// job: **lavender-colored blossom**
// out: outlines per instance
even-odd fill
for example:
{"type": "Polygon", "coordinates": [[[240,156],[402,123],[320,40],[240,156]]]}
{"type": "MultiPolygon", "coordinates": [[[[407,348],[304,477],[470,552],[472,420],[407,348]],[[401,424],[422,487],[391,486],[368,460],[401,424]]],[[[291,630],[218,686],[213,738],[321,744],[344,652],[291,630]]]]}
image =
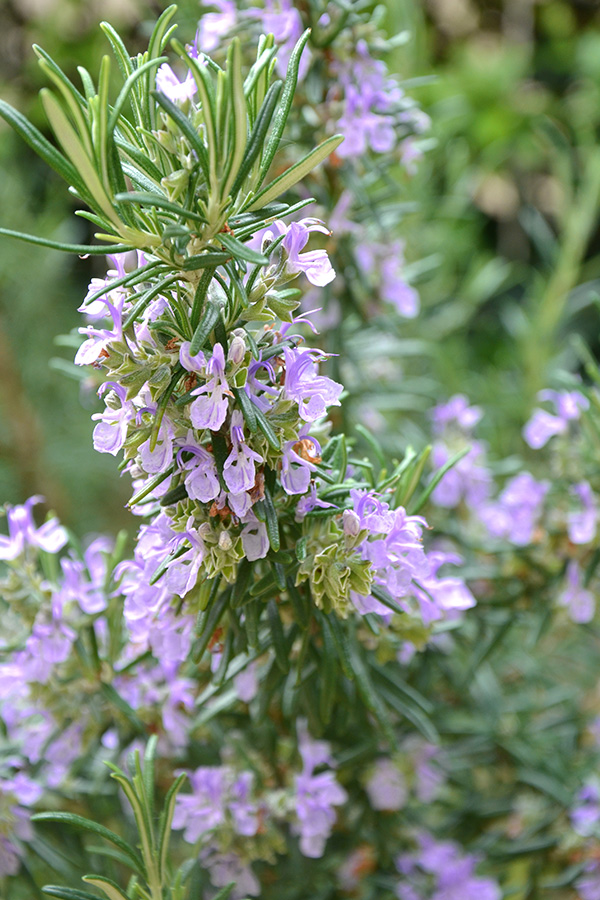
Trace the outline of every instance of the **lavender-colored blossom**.
{"type": "Polygon", "coordinates": [[[229,490],[235,494],[251,490],[254,485],[256,477],[255,463],[263,462],[262,456],[247,445],[244,440],[244,422],[243,415],[238,409],[232,413],[230,433],[232,445],[231,451],[223,465],[223,478],[229,490]]]}
{"type": "Polygon", "coordinates": [[[219,889],[233,883],[234,887],[230,896],[232,900],[240,900],[249,896],[259,896],[261,892],[261,887],[250,866],[242,861],[234,852],[223,853],[211,847],[207,847],[200,852],[200,860],[209,872],[212,884],[219,889]]]}
{"type": "Polygon", "coordinates": [[[524,426],[523,435],[526,442],[534,449],[539,449],[545,445],[552,436],[567,432],[570,421],[576,421],[581,417],[581,412],[589,408],[589,401],[584,395],[577,391],[567,391],[559,392],[551,390],[543,390],[538,395],[539,399],[552,402],[555,406],[556,416],[540,408],[535,409],[529,422],[524,426]]]}
{"type": "Polygon", "coordinates": [[[184,829],[184,840],[192,844],[225,821],[228,770],[225,766],[201,767],[188,774],[191,784],[192,794],[178,794],[173,821],[173,828],[177,830],[184,829]]]}
{"type": "Polygon", "coordinates": [[[296,507],[295,516],[296,521],[301,522],[309,512],[316,508],[333,508],[334,504],[320,500],[317,496],[316,486],[314,483],[309,486],[310,488],[308,493],[300,499],[296,507]]]}
{"type": "Polygon", "coordinates": [[[263,558],[267,555],[270,545],[266,525],[257,518],[254,513],[250,510],[243,519],[243,528],[241,534],[242,544],[245,556],[249,561],[253,561],[263,558]]]}
{"type": "MultiPolygon", "coordinates": [[[[446,472],[433,490],[431,497],[433,503],[444,508],[454,508],[464,502],[471,511],[477,512],[489,499],[493,482],[492,476],[486,464],[484,444],[478,441],[472,441],[469,452],[446,472]]],[[[431,458],[434,469],[438,470],[446,464],[453,454],[450,448],[443,442],[437,441],[433,444],[431,458]]]]}
{"type": "Polygon", "coordinates": [[[310,486],[311,474],[315,469],[315,463],[318,459],[320,448],[318,442],[307,434],[307,428],[302,428],[297,440],[288,441],[284,446],[282,452],[281,484],[285,492],[290,495],[306,493],[310,486]]]}
{"type": "Polygon", "coordinates": [[[431,900],[500,900],[502,893],[497,883],[491,879],[478,877],[474,872],[479,860],[471,855],[464,855],[455,843],[448,841],[438,842],[432,835],[422,832],[417,835],[419,849],[411,854],[403,854],[397,858],[396,863],[398,870],[404,877],[395,890],[399,900],[412,900],[427,897],[431,900]]]}
{"type": "Polygon", "coordinates": [[[27,547],[35,547],[51,554],[57,553],[67,543],[68,537],[65,529],[61,526],[56,518],[50,519],[37,529],[33,519],[32,510],[33,506],[44,502],[44,498],[39,495],[31,496],[22,506],[7,507],[7,519],[9,531],[9,536],[0,535],[0,559],[7,560],[13,560],[25,552],[27,547]]]}
{"type": "Polygon", "coordinates": [[[159,68],[156,75],[156,88],[170,100],[175,103],[187,100],[191,100],[197,91],[197,86],[192,73],[189,69],[184,79],[181,82],[169,64],[163,63],[159,68]]]}
{"type": "Polygon", "coordinates": [[[567,524],[569,539],[575,544],[586,544],[591,542],[596,535],[598,512],[592,489],[588,482],[583,481],[571,487],[571,494],[579,499],[583,507],[581,510],[568,512],[567,524]]]}
{"type": "Polygon", "coordinates": [[[284,351],[285,365],[285,382],[284,391],[286,396],[297,403],[300,417],[307,422],[313,422],[325,415],[327,408],[332,405],[339,406],[340,402],[339,398],[343,389],[342,385],[325,376],[319,375],[316,360],[326,355],[316,350],[292,348],[285,347],[284,351]]]}
{"type": "Polygon", "coordinates": [[[207,12],[203,13],[198,24],[198,28],[195,41],[196,52],[210,53],[218,47],[223,39],[229,34],[237,23],[238,13],[235,0],[211,0],[210,6],[215,8],[216,12],[207,12]]]}
{"type": "MultiPolygon", "coordinates": [[[[277,71],[281,77],[285,77],[290,56],[304,29],[301,16],[291,0],[264,0],[264,8],[254,7],[248,10],[248,14],[259,19],[262,31],[267,34],[272,33],[278,46],[277,61],[277,71]]],[[[310,58],[310,50],[305,49],[300,61],[298,76],[301,81],[308,70],[310,58]]]]}
{"type": "Polygon", "coordinates": [[[239,698],[242,702],[249,703],[257,695],[259,687],[258,674],[258,667],[256,662],[251,662],[239,673],[234,677],[233,681],[235,689],[239,698]]]}
{"type": "Polygon", "coordinates": [[[303,770],[295,778],[297,824],[295,829],[300,837],[300,850],[306,857],[317,858],[322,856],[326,842],[336,821],[335,807],[344,804],[348,798],[346,792],[337,781],[334,772],[329,769],[318,774],[314,773],[315,768],[334,764],[328,742],[314,740],[308,733],[305,722],[301,721],[298,725],[299,748],[303,761],[303,770]]]}
{"type": "Polygon", "coordinates": [[[377,760],[365,786],[371,807],[376,810],[387,811],[395,811],[400,809],[404,806],[408,794],[404,777],[396,765],[390,759],[382,758],[377,760]]]}
{"type": "Polygon", "coordinates": [[[299,222],[292,222],[287,228],[287,232],[282,245],[287,254],[286,271],[292,274],[304,273],[311,284],[322,287],[334,280],[335,273],[326,251],[321,249],[301,252],[306,244],[312,231],[319,231],[328,235],[330,233],[318,220],[306,219],[299,222]]]}
{"type": "Polygon", "coordinates": [[[467,397],[462,394],[455,394],[446,403],[435,406],[431,412],[431,417],[435,433],[439,435],[445,432],[449,426],[454,426],[462,432],[471,432],[481,419],[483,414],[481,408],[477,406],[471,406],[467,397]]]}
{"type": "Polygon", "coordinates": [[[93,448],[98,452],[116,455],[122,448],[127,436],[129,424],[136,416],[136,411],[132,402],[127,399],[127,389],[116,382],[107,381],[101,385],[98,392],[101,396],[107,392],[109,392],[106,398],[107,406],[104,412],[92,415],[92,420],[98,421],[93,432],[93,448]]]}
{"type": "Polygon", "coordinates": [[[214,500],[221,491],[215,459],[212,454],[194,440],[192,432],[188,431],[186,442],[179,450],[177,456],[177,461],[186,473],[185,480],[186,489],[189,497],[204,503],[214,500]],[[192,455],[187,461],[182,461],[185,453],[192,455]]]}
{"type": "Polygon", "coordinates": [[[541,515],[543,503],[550,486],[548,482],[537,482],[529,472],[523,472],[510,480],[496,501],[484,506],[479,512],[480,517],[492,536],[505,538],[519,546],[527,545],[532,541],[537,523],[541,515]]]}
{"type": "Polygon", "coordinates": [[[595,860],[591,860],[585,865],[584,874],[576,881],[575,886],[579,894],[581,900],[600,900],[600,861],[595,860]]]}
{"type": "Polygon", "coordinates": [[[576,560],[571,560],[567,566],[566,577],[566,588],[559,594],[558,601],[560,605],[567,607],[572,621],[579,624],[586,623],[592,620],[595,610],[595,598],[591,591],[584,588],[582,575],[580,567],[576,560]]]}
{"type": "Polygon", "coordinates": [[[574,830],[580,835],[585,837],[589,837],[596,833],[600,820],[600,786],[597,781],[593,780],[585,784],[583,788],[578,792],[576,804],[571,811],[571,823],[574,830]]]}
{"type": "Polygon", "coordinates": [[[228,407],[228,396],[232,395],[225,377],[225,359],[222,345],[218,342],[213,349],[213,354],[206,367],[207,383],[195,389],[192,393],[195,398],[190,407],[190,416],[193,426],[198,429],[209,429],[217,432],[223,424],[227,415],[228,407]]]}
{"type": "Polygon", "coordinates": [[[171,464],[173,455],[173,439],[174,435],[173,428],[169,420],[165,417],[161,423],[155,442],[154,448],[151,450],[151,437],[139,446],[139,452],[141,464],[145,472],[149,474],[155,474],[163,471],[171,464]]]}
{"type": "Polygon", "coordinates": [[[414,588],[414,593],[418,601],[423,621],[427,624],[439,618],[454,618],[460,613],[476,605],[476,601],[473,595],[462,579],[455,576],[438,577],[438,569],[442,566],[448,564],[459,565],[463,562],[462,558],[455,554],[436,551],[427,554],[429,569],[428,573],[420,578],[414,588]]]}
{"type": "Polygon", "coordinates": [[[356,245],[356,257],[362,270],[374,279],[381,298],[395,307],[396,311],[405,318],[413,318],[418,315],[420,307],[419,295],[416,290],[408,284],[404,275],[404,242],[396,241],[390,244],[386,244],[379,242],[362,241],[356,245]]]}

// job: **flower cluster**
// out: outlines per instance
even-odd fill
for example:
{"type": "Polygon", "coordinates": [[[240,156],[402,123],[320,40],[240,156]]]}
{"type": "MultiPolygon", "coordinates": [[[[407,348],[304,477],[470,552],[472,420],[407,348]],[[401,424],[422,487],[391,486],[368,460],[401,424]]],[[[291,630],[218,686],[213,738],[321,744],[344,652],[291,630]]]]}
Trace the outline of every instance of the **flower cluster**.
{"type": "Polygon", "coordinates": [[[400,900],[481,900],[500,900],[503,892],[493,879],[480,877],[475,874],[476,867],[479,861],[477,857],[463,854],[457,844],[450,841],[437,841],[430,833],[422,832],[416,835],[418,850],[400,855],[396,861],[397,869],[402,875],[395,892],[400,900]]]}

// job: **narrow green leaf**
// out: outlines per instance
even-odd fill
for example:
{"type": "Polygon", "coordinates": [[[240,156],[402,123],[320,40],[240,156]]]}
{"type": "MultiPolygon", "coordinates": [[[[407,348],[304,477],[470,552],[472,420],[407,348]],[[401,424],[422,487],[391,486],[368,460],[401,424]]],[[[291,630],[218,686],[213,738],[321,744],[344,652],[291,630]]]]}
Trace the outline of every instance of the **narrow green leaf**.
{"type": "Polygon", "coordinates": [[[186,780],[188,779],[186,773],[180,775],[171,786],[165,798],[164,805],[159,824],[159,840],[158,844],[159,858],[159,871],[162,883],[165,883],[167,871],[169,846],[172,824],[177,796],[186,780]]]}
{"type": "Polygon", "coordinates": [[[410,515],[416,515],[422,509],[433,491],[447,472],[453,467],[465,456],[470,452],[471,447],[468,446],[457,453],[448,460],[435,474],[428,485],[421,494],[417,500],[414,506],[411,507],[410,515]]]}
{"type": "Polygon", "coordinates": [[[82,877],[83,881],[99,889],[111,900],[129,900],[126,894],[121,890],[117,884],[104,876],[96,875],[87,875],[82,877]]]}
{"type": "Polygon", "coordinates": [[[75,187],[79,193],[86,193],[86,189],[76,169],[69,160],[50,143],[35,126],[30,123],[25,116],[4,101],[0,99],[0,115],[38,155],[66,181],[75,187]]]}
{"type": "Polygon", "coordinates": [[[166,198],[157,194],[142,192],[128,192],[119,194],[114,197],[116,202],[125,203],[130,203],[146,207],[161,209],[171,212],[182,218],[189,219],[205,223],[206,221],[205,217],[200,214],[184,208],[170,201],[166,198]]]}
{"type": "Polygon", "coordinates": [[[166,111],[178,127],[182,134],[186,137],[196,154],[206,180],[209,181],[209,161],[207,149],[198,132],[195,130],[190,121],[181,111],[177,106],[164,95],[157,91],[153,91],[152,95],[160,106],[166,111]]]}
{"type": "Polygon", "coordinates": [[[101,690],[107,700],[117,708],[125,717],[138,733],[145,734],[145,726],[139,718],[134,710],[120,695],[112,685],[107,683],[102,683],[101,690]]]}
{"type": "Polygon", "coordinates": [[[69,825],[84,831],[91,832],[111,842],[125,853],[134,869],[143,876],[143,868],[141,859],[134,849],[125,841],[121,837],[100,824],[75,814],[66,812],[46,812],[34,814],[31,818],[34,822],[50,822],[69,825]]]}
{"type": "Polygon", "coordinates": [[[228,590],[224,590],[221,596],[217,597],[213,604],[202,617],[198,639],[194,646],[194,661],[198,662],[204,653],[212,636],[224,613],[229,601],[230,593],[228,590]]]}
{"type": "Polygon", "coordinates": [[[250,399],[243,388],[233,388],[233,392],[242,411],[246,425],[251,433],[256,433],[258,430],[258,424],[255,412],[256,407],[255,406],[250,399]]]}
{"type": "Polygon", "coordinates": [[[322,630],[323,644],[321,658],[321,664],[319,668],[319,713],[322,721],[326,726],[330,722],[337,691],[338,661],[337,647],[330,630],[325,624],[322,630]]]}
{"type": "Polygon", "coordinates": [[[271,425],[266,418],[265,414],[256,406],[254,411],[258,426],[263,433],[271,447],[275,450],[280,450],[281,446],[276,434],[271,425]]]}
{"type": "Polygon", "coordinates": [[[29,243],[47,247],[66,252],[76,253],[83,256],[92,255],[103,255],[127,252],[133,248],[122,244],[108,245],[90,245],[70,244],[51,240],[3,228],[0,228],[0,235],[15,238],[29,243]]]}
{"type": "Polygon", "coordinates": [[[219,304],[208,301],[203,314],[192,337],[190,344],[190,354],[194,357],[204,345],[208,337],[213,330],[218,320],[220,312],[219,304]]]}
{"type": "Polygon", "coordinates": [[[124,78],[127,78],[133,71],[133,67],[130,55],[120,36],[109,22],[104,21],[100,23],[100,27],[109,41],[124,78]]]}
{"type": "Polygon", "coordinates": [[[218,240],[222,243],[225,248],[230,251],[233,256],[237,258],[251,263],[255,265],[266,265],[269,261],[268,257],[252,249],[238,240],[230,234],[223,233],[218,235],[218,240]]]}
{"type": "Polygon", "coordinates": [[[324,141],[302,159],[293,165],[257,195],[253,197],[247,208],[251,211],[257,209],[274,200],[307,176],[313,169],[327,158],[340,144],[343,140],[343,135],[334,135],[324,141]]]}
{"type": "Polygon", "coordinates": [[[59,900],[98,900],[98,896],[89,892],[73,888],[50,885],[46,885],[41,888],[42,892],[49,896],[59,898],[59,900]]]}
{"type": "Polygon", "coordinates": [[[149,446],[150,452],[153,452],[157,443],[163,418],[170,399],[177,385],[183,376],[185,371],[182,365],[178,364],[167,387],[158,401],[157,405],[157,409],[152,427],[149,446]]]}
{"type": "Polygon", "coordinates": [[[231,195],[235,198],[239,192],[247,176],[255,162],[264,145],[266,137],[281,91],[283,84],[278,80],[271,85],[264,100],[247,143],[242,162],[231,189],[231,195]]]}
{"type": "Polygon", "coordinates": [[[266,527],[271,549],[276,552],[280,549],[280,539],[278,518],[277,513],[270,490],[265,483],[264,490],[264,505],[266,516],[266,527]]]}
{"type": "Polygon", "coordinates": [[[307,29],[299,39],[294,48],[289,60],[281,101],[275,114],[273,128],[268,142],[264,150],[258,182],[259,185],[264,181],[280,143],[291,108],[296,90],[300,62],[303,51],[310,35],[310,29],[307,29]]]}
{"type": "Polygon", "coordinates": [[[277,663],[282,672],[287,673],[290,667],[290,662],[289,651],[277,605],[274,600],[270,600],[267,606],[267,615],[272,638],[273,646],[277,663]]]}
{"type": "Polygon", "coordinates": [[[229,80],[232,111],[231,121],[233,126],[233,145],[230,149],[229,170],[225,177],[225,182],[220,196],[224,199],[228,197],[245,155],[247,140],[247,115],[241,64],[242,55],[240,41],[236,36],[229,46],[227,64],[227,76],[229,80]]]}
{"type": "Polygon", "coordinates": [[[122,112],[122,110],[136,82],[141,76],[162,63],[169,61],[165,55],[157,58],[149,60],[133,71],[128,77],[123,86],[111,111],[110,118],[108,122],[108,133],[112,135],[122,112]]]}
{"type": "Polygon", "coordinates": [[[207,267],[215,267],[229,261],[232,258],[230,253],[206,251],[200,254],[187,257],[182,265],[182,269],[186,271],[192,271],[207,267]]]}
{"type": "Polygon", "coordinates": [[[151,735],[147,743],[144,754],[143,769],[143,776],[144,790],[151,820],[153,818],[155,786],[155,764],[156,750],[158,739],[157,735],[151,735]]]}

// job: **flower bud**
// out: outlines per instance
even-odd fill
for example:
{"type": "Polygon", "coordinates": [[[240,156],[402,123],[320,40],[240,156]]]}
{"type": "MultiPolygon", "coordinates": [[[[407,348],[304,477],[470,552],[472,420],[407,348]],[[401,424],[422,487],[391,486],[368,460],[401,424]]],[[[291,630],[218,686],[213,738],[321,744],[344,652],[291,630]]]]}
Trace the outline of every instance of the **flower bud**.
{"type": "Polygon", "coordinates": [[[246,344],[244,338],[239,334],[235,334],[232,341],[230,342],[228,356],[228,361],[235,365],[239,365],[243,362],[246,352],[246,344]]]}
{"type": "Polygon", "coordinates": [[[352,510],[344,510],[343,515],[343,529],[345,534],[350,537],[356,537],[360,530],[360,520],[357,514],[352,510]]]}
{"type": "Polygon", "coordinates": [[[219,536],[219,539],[218,543],[220,548],[224,551],[228,551],[232,548],[233,544],[231,537],[228,531],[222,531],[219,536]]]}

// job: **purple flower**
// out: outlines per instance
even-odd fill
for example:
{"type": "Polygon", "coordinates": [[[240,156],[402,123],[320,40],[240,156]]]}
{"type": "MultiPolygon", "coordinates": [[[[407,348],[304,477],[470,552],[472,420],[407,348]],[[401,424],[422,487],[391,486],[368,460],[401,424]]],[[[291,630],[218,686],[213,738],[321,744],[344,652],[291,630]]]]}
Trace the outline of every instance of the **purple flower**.
{"type": "Polygon", "coordinates": [[[581,900],[600,900],[600,862],[596,860],[591,860],[585,867],[585,874],[580,877],[575,884],[575,886],[580,895],[581,900]]]}
{"type": "Polygon", "coordinates": [[[502,892],[496,882],[491,879],[478,877],[474,874],[478,859],[471,855],[463,855],[458,845],[448,841],[438,842],[432,835],[422,832],[416,836],[420,847],[413,854],[403,854],[397,858],[396,863],[398,870],[404,877],[397,887],[397,896],[402,900],[410,900],[427,896],[432,900],[500,900],[502,892]]]}
{"type": "Polygon", "coordinates": [[[221,491],[215,459],[205,448],[195,442],[191,431],[188,431],[186,442],[179,450],[177,456],[178,463],[186,473],[185,480],[186,489],[190,498],[206,503],[215,499],[221,491]],[[183,463],[182,458],[184,453],[192,454],[191,458],[183,463]]]}
{"type": "Polygon", "coordinates": [[[405,780],[397,766],[390,759],[380,758],[376,762],[373,770],[365,786],[371,807],[376,810],[393,811],[401,809],[405,804],[407,797],[407,790],[405,780]]]}
{"type": "Polygon", "coordinates": [[[343,386],[329,378],[318,374],[316,359],[326,356],[320,351],[285,347],[284,351],[285,365],[285,381],[284,392],[287,397],[295,401],[298,405],[300,417],[307,422],[312,422],[324,416],[329,405],[339,406],[343,386]]]}
{"type": "Polygon", "coordinates": [[[356,256],[360,266],[366,274],[371,275],[382,299],[395,307],[397,312],[406,318],[413,318],[418,315],[420,307],[419,296],[415,289],[408,285],[403,273],[405,264],[404,255],[404,242],[396,241],[390,244],[374,243],[364,241],[356,244],[356,256]]]}
{"type": "Polygon", "coordinates": [[[167,63],[163,63],[159,68],[156,75],[156,89],[163,94],[174,103],[192,99],[197,91],[197,86],[191,71],[188,70],[185,78],[181,83],[172,68],[167,63]]]}
{"type": "Polygon", "coordinates": [[[585,396],[577,391],[565,392],[559,392],[551,390],[543,390],[538,395],[539,399],[553,402],[557,415],[553,415],[542,409],[536,408],[533,413],[532,417],[523,429],[523,437],[532,449],[539,449],[545,445],[550,438],[558,434],[565,433],[568,429],[570,421],[575,421],[579,419],[582,411],[589,408],[589,402],[585,396]]]}
{"type": "Polygon", "coordinates": [[[468,398],[464,395],[458,394],[450,398],[449,402],[435,406],[431,413],[435,434],[441,434],[450,425],[456,425],[462,432],[470,432],[479,422],[483,414],[481,408],[476,406],[469,406],[468,398]]]}
{"type": "MultiPolygon", "coordinates": [[[[264,8],[254,7],[248,10],[248,14],[257,17],[261,23],[261,30],[267,34],[272,33],[279,47],[277,57],[277,71],[281,77],[285,77],[290,56],[296,43],[304,29],[300,13],[294,7],[292,0],[265,0],[264,8]]],[[[306,48],[300,61],[298,77],[302,80],[308,68],[310,57],[310,52],[306,48]]]]}
{"type": "MultiPolygon", "coordinates": [[[[431,499],[434,504],[447,508],[455,508],[463,501],[473,512],[478,512],[481,506],[489,500],[492,483],[492,477],[486,465],[485,448],[481,442],[472,441],[470,451],[445,473],[432,492],[431,499]]],[[[432,447],[432,464],[437,471],[451,458],[452,452],[446,444],[437,440],[432,447]]]]}
{"type": "Polygon", "coordinates": [[[519,546],[527,545],[532,541],[535,528],[540,517],[545,496],[549,489],[549,482],[537,482],[529,472],[523,472],[511,479],[497,500],[485,506],[479,511],[479,515],[491,534],[496,537],[502,537],[519,546]]]}
{"type": "Polygon", "coordinates": [[[67,543],[68,537],[65,529],[61,526],[56,518],[50,519],[39,528],[35,526],[32,513],[32,507],[45,501],[42,496],[36,495],[29,498],[24,505],[8,507],[7,512],[7,518],[9,530],[9,536],[0,535],[0,559],[7,560],[14,560],[24,552],[27,547],[36,547],[50,554],[56,553],[67,543]]]}
{"type": "Polygon", "coordinates": [[[581,570],[577,561],[571,560],[567,567],[566,577],[567,585],[558,598],[559,604],[568,608],[572,621],[579,624],[591,621],[595,611],[595,600],[594,595],[583,587],[581,570]]]}
{"type": "Polygon", "coordinates": [[[592,541],[596,535],[597,519],[598,515],[594,496],[590,484],[584,481],[574,485],[571,489],[571,494],[579,499],[583,506],[582,510],[569,512],[567,522],[569,539],[576,544],[586,544],[592,541]]]}
{"type": "Polygon", "coordinates": [[[173,455],[173,428],[166,416],[161,423],[155,444],[154,449],[150,449],[151,438],[140,445],[139,450],[141,465],[146,473],[151,474],[162,472],[171,464],[173,455]]]}
{"type": "Polygon", "coordinates": [[[189,775],[192,790],[192,794],[178,794],[173,821],[173,828],[177,830],[184,829],[184,839],[189,843],[194,844],[206,833],[224,822],[228,769],[224,766],[219,767],[200,767],[189,775]]]}
{"type": "Polygon", "coordinates": [[[295,275],[303,272],[311,284],[322,287],[334,280],[335,272],[330,262],[326,250],[319,249],[302,253],[312,231],[319,231],[326,234],[330,233],[320,221],[313,219],[305,219],[299,222],[292,222],[287,228],[287,232],[282,244],[288,255],[285,268],[288,273],[295,275]]]}
{"type": "Polygon", "coordinates": [[[222,344],[216,343],[213,349],[213,354],[206,367],[206,373],[210,380],[205,384],[195,389],[192,393],[197,399],[190,405],[190,416],[193,426],[198,429],[209,429],[213,431],[218,431],[224,423],[228,409],[228,396],[232,396],[225,378],[225,359],[222,344]]]}
{"type": "Polygon", "coordinates": [[[250,561],[252,561],[263,558],[267,555],[270,545],[266,527],[264,523],[258,520],[254,513],[250,510],[243,518],[243,528],[241,534],[242,544],[245,556],[250,561]]]}
{"type": "Polygon", "coordinates": [[[196,52],[210,53],[219,46],[223,38],[227,36],[237,23],[238,13],[234,0],[211,0],[210,6],[216,8],[217,12],[206,12],[201,15],[196,36],[196,52]]]}
{"type": "Polygon", "coordinates": [[[447,618],[455,617],[457,613],[464,611],[476,605],[475,599],[463,580],[454,576],[439,578],[437,573],[439,568],[446,564],[460,565],[463,561],[461,557],[454,554],[442,552],[432,552],[426,555],[429,566],[429,572],[419,579],[414,589],[420,607],[423,620],[426,624],[443,616],[447,618]]]}
{"type": "Polygon", "coordinates": [[[320,446],[316,440],[307,434],[307,426],[301,430],[297,440],[288,441],[284,446],[282,454],[281,483],[285,492],[290,495],[306,493],[310,484],[311,474],[315,469],[315,463],[319,461],[320,446]]]}
{"type": "Polygon", "coordinates": [[[108,389],[109,393],[106,399],[107,406],[103,413],[92,414],[92,420],[99,420],[93,431],[93,446],[96,451],[116,455],[123,446],[127,435],[129,422],[136,417],[136,411],[132,402],[127,400],[127,389],[116,382],[103,382],[98,392],[102,396],[108,389]]]}
{"type": "Polygon", "coordinates": [[[243,415],[238,409],[232,413],[230,433],[232,444],[232,448],[223,466],[223,478],[229,490],[235,494],[251,490],[254,485],[256,477],[255,462],[263,462],[263,458],[245,443],[243,427],[244,423],[243,415]]]}
{"type": "Polygon", "coordinates": [[[600,787],[596,781],[589,781],[579,792],[577,796],[577,803],[571,811],[571,823],[574,830],[580,835],[586,837],[590,837],[595,833],[600,822],[600,787]]]}

